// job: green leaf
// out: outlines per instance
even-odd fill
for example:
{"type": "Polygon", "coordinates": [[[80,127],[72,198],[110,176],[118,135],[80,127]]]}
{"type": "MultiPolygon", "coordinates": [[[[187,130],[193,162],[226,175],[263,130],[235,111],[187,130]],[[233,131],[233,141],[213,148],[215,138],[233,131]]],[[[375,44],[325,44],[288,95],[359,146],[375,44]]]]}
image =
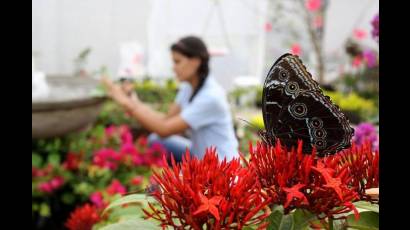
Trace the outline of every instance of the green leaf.
{"type": "Polygon", "coordinates": [[[365,201],[360,201],[353,203],[353,204],[357,207],[355,208],[362,209],[375,212],[378,213],[379,213],[379,205],[377,204],[373,204],[369,202],[365,201]]]}
{"type": "Polygon", "coordinates": [[[48,157],[48,163],[54,166],[59,166],[61,158],[59,154],[55,153],[51,154],[48,157]]]}
{"type": "Polygon", "coordinates": [[[367,212],[361,212],[360,215],[360,220],[356,221],[353,214],[348,216],[347,218],[347,222],[348,226],[350,229],[367,230],[374,230],[379,229],[379,214],[375,212],[369,211],[365,211],[367,212]]]}
{"type": "Polygon", "coordinates": [[[128,207],[115,208],[111,209],[112,211],[109,215],[109,220],[114,220],[112,221],[116,222],[120,219],[123,220],[131,218],[143,218],[144,216],[141,206],[126,206],[128,207]]]}
{"type": "Polygon", "coordinates": [[[36,203],[32,203],[32,211],[37,211],[39,209],[39,205],[36,203]]]}
{"type": "Polygon", "coordinates": [[[143,206],[141,207],[146,207],[148,202],[149,202],[153,203],[156,200],[151,197],[149,197],[144,194],[131,194],[133,195],[128,195],[120,198],[120,199],[114,201],[103,211],[102,215],[103,215],[108,211],[113,208],[121,206],[125,204],[135,204],[143,206]]]}
{"type": "Polygon", "coordinates": [[[111,224],[99,229],[100,230],[136,230],[134,229],[157,230],[161,228],[154,222],[149,220],[145,220],[142,218],[137,218],[135,219],[129,219],[113,224],[111,224]]]}
{"type": "Polygon", "coordinates": [[[82,195],[86,195],[87,196],[91,194],[95,189],[92,185],[86,182],[81,182],[81,183],[74,185],[74,193],[82,195]]]}
{"type": "Polygon", "coordinates": [[[269,223],[267,229],[270,230],[293,230],[294,228],[294,224],[292,215],[284,215],[282,206],[276,206],[273,210],[271,214],[268,218],[269,223]]]}
{"type": "Polygon", "coordinates": [[[292,213],[294,224],[294,229],[296,230],[307,229],[309,226],[311,221],[312,221],[317,219],[315,214],[309,212],[301,209],[297,209],[292,213]]]}
{"type": "Polygon", "coordinates": [[[46,217],[50,216],[51,212],[50,214],[50,208],[48,204],[44,203],[43,202],[40,206],[39,214],[42,216],[46,217]]]}
{"type": "Polygon", "coordinates": [[[63,203],[68,204],[72,204],[75,200],[75,196],[73,194],[69,193],[64,193],[61,198],[61,201],[62,199],[63,203]]]}
{"type": "Polygon", "coordinates": [[[43,161],[41,156],[39,154],[33,153],[32,154],[32,166],[37,167],[37,168],[41,167],[42,163],[42,161],[43,161]]]}

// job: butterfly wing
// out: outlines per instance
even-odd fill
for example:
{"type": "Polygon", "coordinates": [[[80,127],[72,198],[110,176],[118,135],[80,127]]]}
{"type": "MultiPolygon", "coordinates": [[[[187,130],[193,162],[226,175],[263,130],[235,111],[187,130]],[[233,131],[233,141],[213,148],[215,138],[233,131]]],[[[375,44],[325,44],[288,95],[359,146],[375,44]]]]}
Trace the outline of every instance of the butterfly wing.
{"type": "Polygon", "coordinates": [[[313,147],[315,147],[319,155],[326,155],[334,153],[350,146],[350,141],[353,135],[354,131],[350,126],[347,118],[326,96],[314,91],[307,91],[300,94],[287,105],[286,109],[282,113],[278,115],[278,124],[273,128],[276,135],[285,145],[290,146],[295,145],[296,140],[302,139],[304,143],[303,147],[303,151],[307,153],[311,152],[313,147]]]}
{"type": "Polygon", "coordinates": [[[312,79],[311,75],[298,57],[288,53],[281,56],[272,66],[264,82],[262,97],[262,110],[265,127],[267,131],[270,135],[274,135],[272,128],[278,120],[278,115],[289,103],[292,100],[300,93],[306,91],[321,91],[319,85],[312,79]]]}
{"type": "Polygon", "coordinates": [[[268,143],[274,143],[277,137],[288,147],[296,145],[298,139],[303,140],[303,151],[307,153],[311,152],[314,146],[321,155],[331,154],[350,146],[350,141],[354,131],[350,126],[348,120],[338,107],[332,103],[328,97],[323,95],[318,83],[314,81],[311,75],[298,57],[290,54],[283,54],[272,66],[264,82],[262,101],[262,109],[264,122],[266,130],[264,135],[264,139],[268,139],[268,143]]]}

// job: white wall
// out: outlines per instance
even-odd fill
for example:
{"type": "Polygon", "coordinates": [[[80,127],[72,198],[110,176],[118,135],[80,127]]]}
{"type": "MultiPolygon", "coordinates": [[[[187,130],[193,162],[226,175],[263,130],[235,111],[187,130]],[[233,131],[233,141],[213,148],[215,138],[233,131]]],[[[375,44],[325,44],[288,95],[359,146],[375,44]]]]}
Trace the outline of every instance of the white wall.
{"type": "Polygon", "coordinates": [[[149,1],[139,0],[32,0],[32,50],[40,54],[36,60],[36,67],[48,73],[55,74],[57,73],[68,74],[72,73],[74,65],[73,61],[80,51],[87,47],[92,47],[89,57],[88,67],[93,70],[99,69],[102,65],[106,65],[111,73],[117,73],[120,60],[120,46],[121,42],[133,41],[138,41],[145,46],[147,40],[146,33],[147,27],[146,20],[150,12],[150,6],[149,1]]]}
{"type": "MultiPolygon", "coordinates": [[[[213,9],[214,0],[73,0],[32,0],[32,50],[39,53],[36,63],[37,68],[51,74],[61,73],[70,75],[74,70],[73,60],[81,50],[89,46],[92,48],[88,65],[89,69],[95,70],[106,64],[109,71],[113,75],[117,74],[120,63],[120,44],[129,41],[136,41],[146,48],[147,53],[144,60],[147,65],[149,73],[156,76],[168,76],[172,74],[169,52],[169,45],[180,37],[189,34],[201,35],[211,48],[231,47],[228,54],[223,57],[214,57],[212,61],[212,69],[221,83],[229,90],[234,78],[239,75],[255,75],[261,79],[273,61],[284,52],[288,52],[289,48],[285,46],[280,34],[271,34],[266,37],[263,28],[265,21],[265,14],[269,9],[267,5],[270,0],[222,0],[220,4],[224,18],[229,45],[225,37],[217,9],[213,9]]],[[[379,8],[379,3],[375,0],[330,0],[325,27],[326,32],[324,44],[326,53],[337,58],[343,54],[343,43],[354,27],[359,27],[370,31],[370,21],[379,8]],[[363,17],[359,18],[363,11],[363,17]]],[[[378,46],[370,37],[366,40],[369,45],[378,46]]]]}

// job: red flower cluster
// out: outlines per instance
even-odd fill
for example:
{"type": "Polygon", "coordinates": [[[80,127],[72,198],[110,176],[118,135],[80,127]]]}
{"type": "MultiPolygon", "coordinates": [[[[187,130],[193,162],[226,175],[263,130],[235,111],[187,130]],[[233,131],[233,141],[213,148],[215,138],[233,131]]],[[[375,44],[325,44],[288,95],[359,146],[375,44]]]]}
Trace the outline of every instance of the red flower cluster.
{"type": "Polygon", "coordinates": [[[111,184],[107,187],[107,193],[110,195],[120,194],[123,195],[127,192],[125,187],[123,186],[119,180],[115,179],[114,179],[111,184]]]}
{"type": "Polygon", "coordinates": [[[271,147],[258,143],[255,149],[250,144],[250,155],[249,168],[257,174],[262,186],[272,198],[272,204],[276,204],[283,205],[286,213],[296,208],[302,208],[314,213],[321,219],[327,217],[335,218],[333,215],[353,211],[358,219],[358,212],[352,203],[364,196],[364,189],[378,186],[378,152],[372,152],[370,142],[360,147],[353,146],[349,149],[335,155],[323,158],[317,158],[314,149],[312,154],[302,154],[302,142],[299,142],[297,148],[293,148],[289,151],[278,142],[275,146],[271,147]]]}
{"type": "Polygon", "coordinates": [[[32,166],[32,178],[39,177],[43,177],[49,175],[53,170],[54,169],[52,165],[51,164],[47,165],[47,166],[43,168],[39,168],[32,166]]]}
{"type": "Polygon", "coordinates": [[[55,190],[61,187],[64,183],[64,178],[60,176],[55,176],[55,177],[48,181],[38,184],[38,190],[45,193],[51,193],[55,190]]]}
{"type": "Polygon", "coordinates": [[[124,195],[127,191],[127,189],[119,180],[115,179],[113,180],[112,180],[111,184],[107,186],[107,188],[103,190],[93,192],[90,196],[89,198],[93,205],[100,209],[105,208],[109,203],[109,198],[117,194],[124,195]]]}
{"type": "Polygon", "coordinates": [[[136,143],[133,142],[132,134],[127,126],[122,126],[116,127],[112,126],[105,129],[105,136],[102,142],[106,144],[110,142],[115,142],[119,141],[121,146],[119,152],[111,148],[104,148],[94,153],[93,159],[93,163],[98,166],[103,168],[107,168],[112,170],[116,170],[120,164],[131,166],[139,166],[144,165],[149,166],[153,165],[162,166],[162,155],[167,153],[161,144],[155,144],[149,147],[146,137],[141,137],[136,140],[136,143]]]}
{"type": "Polygon", "coordinates": [[[151,193],[161,206],[161,209],[156,209],[153,204],[149,204],[151,210],[143,210],[148,218],[153,218],[161,221],[162,227],[173,227],[178,229],[182,229],[188,227],[195,229],[201,229],[206,226],[206,229],[224,229],[235,228],[240,229],[246,225],[258,223],[266,217],[269,213],[257,214],[271,201],[268,197],[262,193],[260,185],[256,176],[253,171],[248,170],[240,164],[240,159],[235,159],[228,162],[225,160],[219,161],[215,149],[207,149],[203,159],[191,158],[187,152],[181,164],[176,164],[172,157],[172,166],[168,165],[164,156],[163,161],[166,166],[163,170],[162,174],[154,173],[154,179],[160,188],[151,193]],[[179,219],[179,223],[176,222],[175,219],[179,219]]]}
{"type": "Polygon", "coordinates": [[[370,196],[365,193],[366,188],[367,189],[379,187],[379,153],[378,149],[372,151],[372,141],[368,141],[363,144],[359,146],[353,144],[351,148],[343,151],[333,157],[333,163],[332,167],[335,167],[338,171],[347,170],[350,176],[351,174],[351,179],[348,183],[349,186],[357,192],[360,196],[360,200],[370,200],[370,196]],[[337,166],[333,165],[337,163],[337,166]]]}
{"type": "Polygon", "coordinates": [[[67,170],[77,170],[79,168],[79,164],[81,163],[83,155],[81,154],[72,153],[68,153],[66,157],[66,160],[63,162],[62,167],[67,170]]]}
{"type": "Polygon", "coordinates": [[[99,213],[96,207],[89,204],[86,204],[82,206],[75,209],[70,215],[69,219],[66,221],[65,226],[70,230],[92,230],[93,225],[100,221],[99,213]]]}

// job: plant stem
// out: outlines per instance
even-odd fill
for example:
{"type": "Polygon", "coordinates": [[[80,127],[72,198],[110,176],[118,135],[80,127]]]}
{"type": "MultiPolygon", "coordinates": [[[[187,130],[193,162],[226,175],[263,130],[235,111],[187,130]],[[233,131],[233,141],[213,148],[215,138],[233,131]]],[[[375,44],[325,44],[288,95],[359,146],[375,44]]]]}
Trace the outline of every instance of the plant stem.
{"type": "Polygon", "coordinates": [[[333,218],[329,217],[328,219],[329,219],[328,223],[329,221],[329,230],[333,230],[334,229],[333,222],[333,218]]]}

